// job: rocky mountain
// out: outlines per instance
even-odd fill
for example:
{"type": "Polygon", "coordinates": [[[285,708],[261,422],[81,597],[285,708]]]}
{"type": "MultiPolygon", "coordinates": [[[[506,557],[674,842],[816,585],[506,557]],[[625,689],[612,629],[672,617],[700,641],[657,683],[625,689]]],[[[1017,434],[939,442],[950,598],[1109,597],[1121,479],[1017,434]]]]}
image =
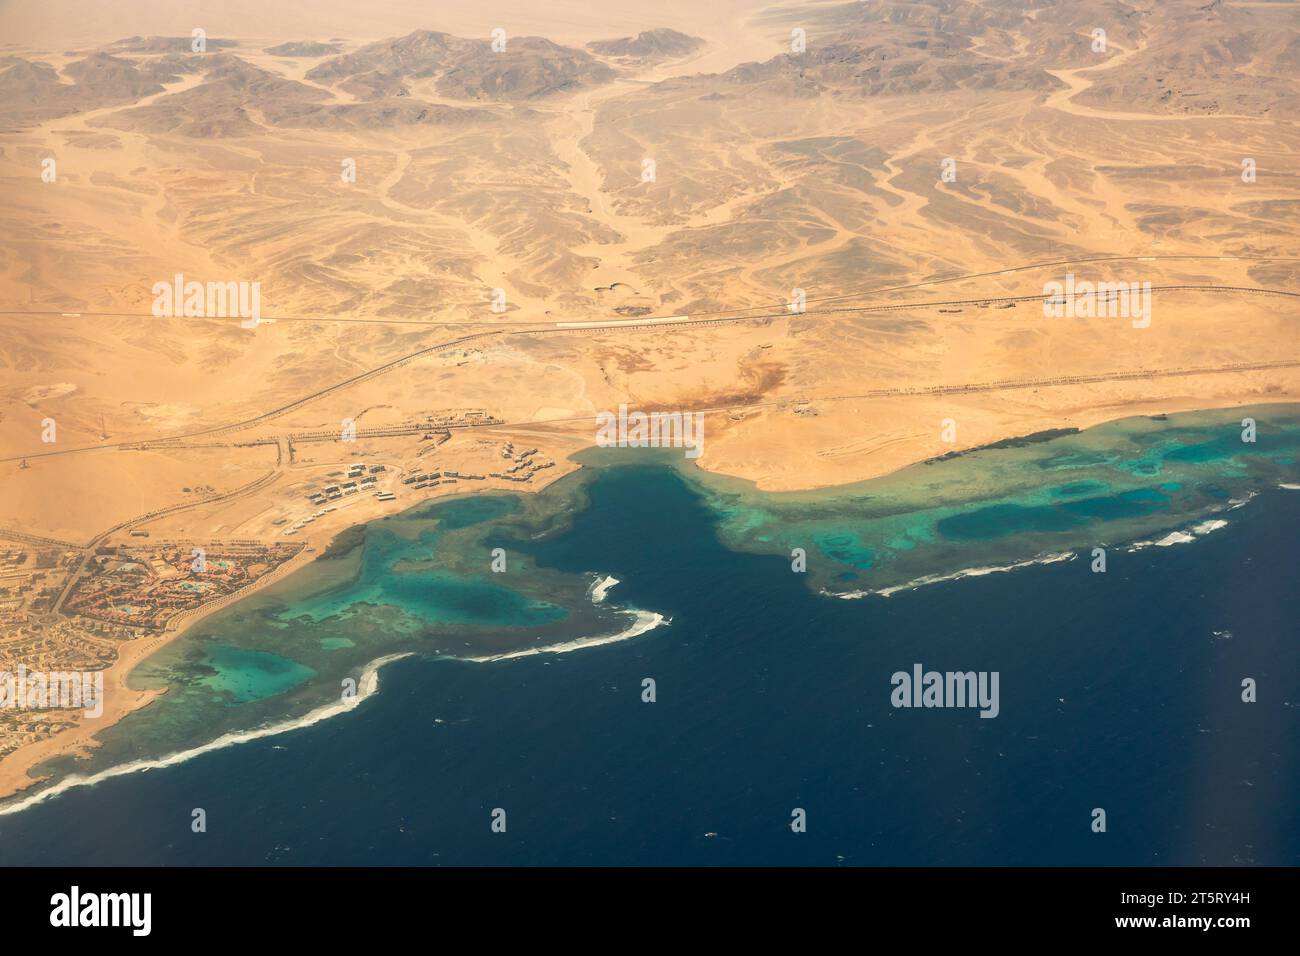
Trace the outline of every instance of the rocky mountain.
{"type": "Polygon", "coordinates": [[[646,62],[657,62],[679,59],[698,51],[706,45],[704,40],[666,27],[642,32],[633,37],[596,41],[587,44],[587,49],[598,55],[646,62]]]}
{"type": "Polygon", "coordinates": [[[396,126],[461,124],[491,119],[491,114],[483,110],[454,108],[408,99],[387,99],[358,103],[332,103],[329,92],[273,73],[230,54],[220,54],[207,60],[209,68],[203,84],[159,99],[146,106],[117,113],[106,122],[116,128],[129,128],[201,138],[251,135],[266,132],[268,128],[351,129],[391,128],[396,126]]]}
{"type": "Polygon", "coordinates": [[[277,56],[295,58],[317,58],[337,54],[341,51],[341,47],[335,43],[308,41],[290,41],[269,48],[265,48],[263,52],[277,56]]]}
{"type": "Polygon", "coordinates": [[[490,40],[458,38],[445,33],[421,30],[400,38],[375,42],[352,53],[326,60],[307,73],[308,80],[339,86],[357,96],[400,95],[409,80],[433,78],[438,94],[468,100],[520,101],[605,82],[613,78],[613,70],[584,51],[569,48],[539,37],[509,37],[504,52],[494,51],[490,40]]]}

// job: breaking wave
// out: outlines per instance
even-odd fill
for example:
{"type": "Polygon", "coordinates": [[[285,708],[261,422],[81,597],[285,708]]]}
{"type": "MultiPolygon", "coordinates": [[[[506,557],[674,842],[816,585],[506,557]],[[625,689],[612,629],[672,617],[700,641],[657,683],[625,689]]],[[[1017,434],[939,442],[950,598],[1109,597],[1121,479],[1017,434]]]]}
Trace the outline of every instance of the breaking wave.
{"type": "MultiPolygon", "coordinates": [[[[205,744],[163,756],[130,761],[87,776],[71,775],[26,796],[18,796],[8,805],[0,806],[0,816],[20,812],[74,788],[93,785],[102,781],[133,773],[172,767],[204,754],[260,739],[308,727],[351,710],[378,691],[380,669],[391,662],[413,656],[414,651],[383,656],[369,663],[359,676],[356,694],[318,707],[302,716],[247,730],[229,732],[205,744]]],[[[619,612],[632,618],[628,626],[612,634],[592,636],[549,645],[492,655],[450,658],[466,662],[483,663],[546,654],[559,654],[633,639],[671,621],[665,616],[654,612],[628,609],[619,612]]],[[[619,582],[606,575],[592,591],[593,603],[599,603],[607,589],[619,582]]]]}
{"type": "Polygon", "coordinates": [[[1150,547],[1166,547],[1178,544],[1190,543],[1228,525],[1227,521],[1219,519],[1211,519],[1199,523],[1185,530],[1174,531],[1158,539],[1134,542],[1127,549],[1130,553],[1150,547]]]}
{"type": "Polygon", "coordinates": [[[311,726],[354,708],[378,690],[378,672],[386,664],[411,656],[411,652],[383,656],[369,663],[359,677],[356,695],[315,708],[303,716],[247,730],[229,732],[205,744],[164,756],[130,761],[88,776],[73,775],[0,808],[0,815],[16,813],[77,787],[92,785],[105,780],[133,773],[175,766],[198,756],[225,748],[311,726]]]}
{"type": "Polygon", "coordinates": [[[878,589],[868,589],[844,592],[821,591],[823,595],[848,600],[858,599],[869,596],[887,597],[900,591],[911,590],[928,585],[970,577],[976,577],[994,573],[1008,572],[1035,565],[1056,563],[1062,561],[1073,560],[1076,556],[1075,551],[1044,554],[1031,559],[1003,566],[990,566],[970,568],[944,574],[926,575],[905,583],[878,589]]]}
{"type": "Polygon", "coordinates": [[[610,589],[620,583],[619,579],[615,578],[610,575],[605,575],[596,581],[588,593],[593,604],[599,604],[603,602],[610,589]]]}
{"type": "Polygon", "coordinates": [[[621,612],[632,616],[632,620],[628,627],[613,634],[588,637],[560,643],[490,655],[454,658],[458,660],[479,663],[484,663],[537,655],[566,653],[581,649],[620,642],[637,637],[671,621],[662,614],[641,610],[629,609],[621,612]]]}

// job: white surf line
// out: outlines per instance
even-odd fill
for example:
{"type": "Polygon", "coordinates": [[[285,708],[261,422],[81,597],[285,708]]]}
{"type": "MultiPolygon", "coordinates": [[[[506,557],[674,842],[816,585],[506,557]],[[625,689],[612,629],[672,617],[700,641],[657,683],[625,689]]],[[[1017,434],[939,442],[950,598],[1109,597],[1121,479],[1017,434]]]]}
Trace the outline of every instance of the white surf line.
{"type": "Polygon", "coordinates": [[[671,619],[659,613],[628,608],[621,613],[633,615],[633,622],[626,629],[610,635],[581,638],[566,642],[491,655],[471,657],[454,657],[455,660],[476,663],[486,663],[531,656],[567,653],[582,649],[626,641],[648,632],[664,624],[671,623],[671,619]]]}
{"type": "MultiPolygon", "coordinates": [[[[1130,553],[1150,547],[1167,547],[1177,544],[1190,543],[1215,531],[1228,526],[1229,522],[1223,519],[1211,518],[1199,522],[1186,528],[1172,531],[1160,538],[1133,542],[1127,549],[1130,553]]],[[[1226,506],[1216,511],[1232,511],[1246,506],[1260,493],[1251,489],[1244,497],[1230,499],[1226,506]]],[[[1281,484],[1277,487],[1300,490],[1300,485],[1281,484]]]]}
{"type": "Polygon", "coordinates": [[[1195,540],[1195,536],[1188,532],[1176,531],[1170,533],[1158,540],[1138,542],[1131,546],[1128,550],[1132,552],[1149,547],[1168,547],[1175,544],[1190,543],[1195,540]]]}
{"type": "Polygon", "coordinates": [[[1150,547],[1167,547],[1177,544],[1191,543],[1201,537],[1227,526],[1228,522],[1221,519],[1209,519],[1200,522],[1184,530],[1175,530],[1158,539],[1154,539],[1135,542],[1127,549],[1130,553],[1150,547]]]}
{"type": "Polygon", "coordinates": [[[589,597],[593,604],[602,604],[610,589],[622,582],[610,575],[605,575],[597,580],[588,592],[589,597]]]}
{"type": "Polygon", "coordinates": [[[354,708],[378,690],[378,671],[388,663],[412,656],[413,652],[382,656],[369,663],[361,674],[356,695],[315,708],[302,717],[248,730],[230,732],[199,746],[160,757],[131,761],[88,776],[72,775],[46,788],[0,808],[0,816],[17,813],[76,787],[89,786],[104,780],[139,772],[175,766],[198,756],[225,748],[311,726],[354,708]]]}
{"type": "MultiPolygon", "coordinates": [[[[93,785],[104,780],[139,772],[176,766],[198,756],[244,743],[308,727],[353,709],[379,690],[378,672],[386,664],[416,655],[415,651],[382,656],[369,663],[360,675],[356,695],[315,708],[302,717],[248,730],[230,732],[202,745],[160,757],[131,761],[88,776],[73,775],[0,808],[0,816],[16,813],[41,803],[74,788],[93,785]]],[[[443,654],[442,659],[481,663],[546,654],[560,654],[631,639],[672,621],[655,612],[628,609],[621,612],[632,616],[633,622],[626,628],[613,634],[578,639],[542,647],[479,657],[458,657],[443,654]]],[[[607,576],[604,580],[618,582],[607,576]]]]}
{"type": "Polygon", "coordinates": [[[900,591],[911,590],[927,585],[996,573],[1004,573],[1036,565],[1047,564],[1076,559],[1076,553],[1072,551],[1052,553],[1004,566],[984,566],[965,569],[945,574],[927,575],[902,584],[876,589],[868,589],[846,592],[820,591],[825,596],[834,597],[844,600],[854,600],[869,596],[888,597],[900,591]]]}

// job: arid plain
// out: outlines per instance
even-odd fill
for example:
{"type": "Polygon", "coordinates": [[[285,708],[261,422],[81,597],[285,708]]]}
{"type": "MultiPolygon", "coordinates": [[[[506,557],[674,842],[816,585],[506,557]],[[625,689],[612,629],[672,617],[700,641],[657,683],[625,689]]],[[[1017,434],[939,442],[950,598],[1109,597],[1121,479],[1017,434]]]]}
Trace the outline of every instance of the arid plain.
{"type": "Polygon", "coordinates": [[[25,787],[41,760],[89,746],[106,721],[148,701],[122,682],[138,660],[204,613],[312,559],[341,529],[432,497],[483,488],[535,489],[576,467],[566,456],[595,443],[595,413],[619,408],[707,412],[703,466],[777,491],[857,482],[935,455],[1047,429],[1086,426],[1128,415],[1300,400],[1300,182],[1293,165],[1300,148],[1300,4],[1283,2],[753,3],[388,5],[288,4],[116,5],[110,19],[85,2],[0,9],[0,364],[0,547],[7,555],[0,608],[0,670],[108,668],[106,716],[91,722],[70,711],[0,716],[0,796],[25,787]],[[139,624],[118,591],[101,614],[87,595],[96,579],[123,569],[140,595],[186,575],[193,546],[225,557],[229,580],[139,624]],[[262,320],[252,329],[230,316],[155,317],[156,282],[257,282],[262,320]],[[1076,281],[1150,283],[1150,324],[1111,315],[1046,318],[1045,287],[1076,281]]]}

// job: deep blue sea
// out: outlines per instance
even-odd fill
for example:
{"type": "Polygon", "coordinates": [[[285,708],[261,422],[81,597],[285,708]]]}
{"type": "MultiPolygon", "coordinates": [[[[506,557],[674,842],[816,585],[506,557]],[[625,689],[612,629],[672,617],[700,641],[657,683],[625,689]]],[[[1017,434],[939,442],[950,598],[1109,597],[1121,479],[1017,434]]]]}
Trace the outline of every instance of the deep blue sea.
{"type": "Polygon", "coordinates": [[[311,727],[209,753],[178,765],[79,787],[0,821],[0,864],[731,864],[904,865],[941,864],[1300,864],[1300,627],[1295,608],[1300,491],[1269,490],[1227,515],[1229,525],[1186,544],[1111,552],[1107,574],[1093,574],[1085,557],[852,601],[818,597],[783,558],[727,550],[718,543],[711,513],[677,474],[659,467],[622,467],[601,473],[571,530],[535,547],[538,565],[617,576],[609,601],[668,615],[671,623],[628,641],[567,653],[485,663],[411,657],[383,669],[378,693],[351,711],[311,727]],[[890,676],[917,663],[928,669],[1000,672],[1000,715],[986,720],[970,709],[894,709],[890,676]],[[207,833],[191,832],[191,809],[206,810],[207,833]],[[1241,701],[1241,681],[1257,681],[1258,702],[1241,701]],[[807,832],[790,830],[793,809],[806,810],[807,832]],[[1092,832],[1093,808],[1106,810],[1106,833],[1092,832]],[[491,830],[493,808],[506,811],[506,832],[491,830]],[[646,677],[656,681],[656,702],[640,699],[646,677]]]}

